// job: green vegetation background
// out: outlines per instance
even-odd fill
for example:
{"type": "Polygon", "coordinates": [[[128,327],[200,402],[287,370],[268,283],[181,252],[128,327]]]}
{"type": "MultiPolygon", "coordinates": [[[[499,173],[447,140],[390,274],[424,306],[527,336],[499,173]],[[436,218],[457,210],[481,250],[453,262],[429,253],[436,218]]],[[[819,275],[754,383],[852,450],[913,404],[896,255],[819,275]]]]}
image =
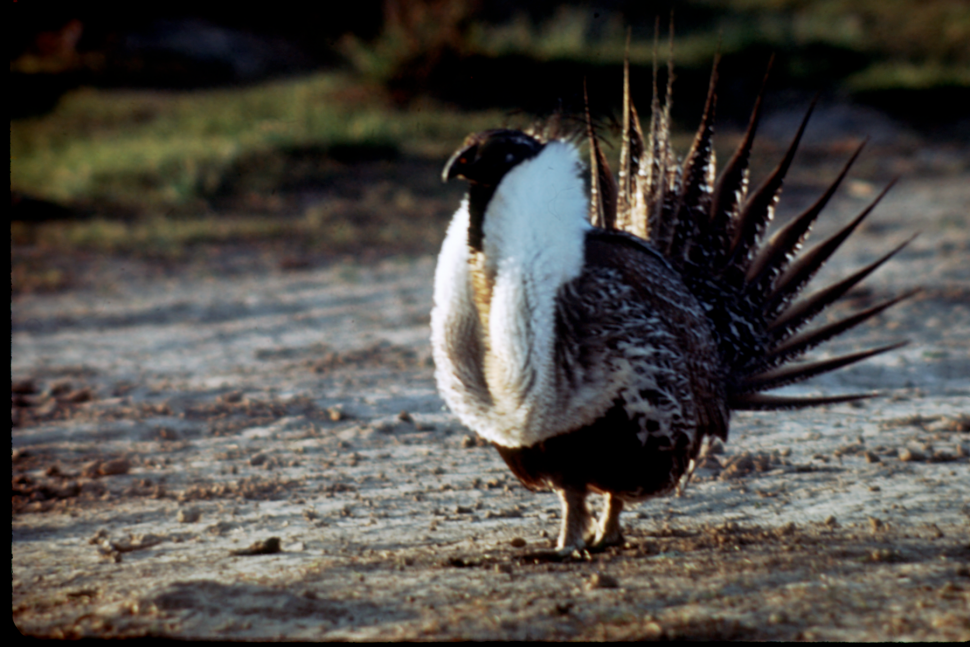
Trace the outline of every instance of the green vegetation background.
{"type": "MultiPolygon", "coordinates": [[[[179,257],[192,244],[293,238],[324,253],[355,252],[367,246],[430,252],[438,243],[454,196],[436,184],[436,169],[467,132],[509,123],[514,96],[477,96],[471,104],[449,93],[449,74],[468,65],[503,61],[545,69],[577,69],[583,76],[621,67],[628,26],[634,32],[629,56],[634,67],[649,71],[652,64],[654,20],[567,5],[539,18],[517,15],[502,24],[487,23],[458,0],[427,0],[423,2],[389,2],[382,33],[368,41],[349,33],[333,43],[343,63],[325,70],[244,87],[186,91],[79,88],[64,95],[50,113],[11,121],[11,189],[14,194],[64,207],[71,217],[47,222],[12,222],[12,245],[37,250],[91,250],[179,257]],[[330,191],[325,202],[291,198],[322,187],[330,191]]],[[[827,91],[839,98],[871,103],[927,129],[970,112],[959,104],[970,86],[970,3],[963,0],[696,0],[656,5],[666,24],[670,4],[675,5],[677,78],[706,78],[715,52],[757,80],[770,53],[778,54],[773,85],[827,91]]],[[[14,71],[44,73],[43,62],[24,55],[11,63],[14,71]]]]}

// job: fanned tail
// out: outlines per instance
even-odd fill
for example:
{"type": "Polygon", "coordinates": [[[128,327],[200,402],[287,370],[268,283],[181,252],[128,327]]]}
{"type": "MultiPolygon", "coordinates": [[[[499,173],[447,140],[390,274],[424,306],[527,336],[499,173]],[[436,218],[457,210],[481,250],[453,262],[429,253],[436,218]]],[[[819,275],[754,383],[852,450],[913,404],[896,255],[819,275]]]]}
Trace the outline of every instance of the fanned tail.
{"type": "Polygon", "coordinates": [[[791,397],[772,395],[761,393],[755,393],[732,397],[729,403],[731,410],[777,410],[794,409],[856,401],[878,397],[879,393],[861,394],[854,394],[839,396],[791,397]]]}
{"type": "Polygon", "coordinates": [[[673,43],[672,28],[665,97],[661,105],[658,89],[657,43],[659,39],[659,20],[654,42],[654,67],[650,125],[645,137],[630,95],[628,54],[624,63],[622,135],[618,178],[615,182],[597,140],[587,108],[587,133],[590,139],[592,203],[591,220],[600,227],[622,230],[648,240],[677,269],[708,314],[718,342],[732,409],[785,409],[853,401],[875,396],[870,393],[815,397],[786,397],[762,392],[796,383],[899,348],[902,342],[816,361],[800,361],[804,353],[868,320],[917,291],[908,292],[818,328],[803,330],[810,322],[908,244],[909,240],[853,274],[806,297],[798,297],[819,269],[868,216],[895,181],[890,183],[861,213],[834,234],[807,251],[800,251],[813,225],[864,148],[865,141],[854,151],[840,172],[815,203],[765,240],[765,231],[772,218],[786,177],[818,98],[813,99],[789,147],[774,170],[749,194],[748,166],[772,59],[740,144],[718,178],[713,144],[719,57],[715,58],[701,124],[681,165],[670,147],[670,114],[673,74],[673,43]]]}
{"type": "Polygon", "coordinates": [[[691,147],[684,161],[681,176],[681,189],[673,209],[674,221],[671,226],[673,233],[665,254],[678,268],[683,267],[685,261],[702,266],[711,266],[711,251],[700,244],[703,240],[702,233],[708,228],[712,203],[712,190],[715,174],[716,163],[713,145],[713,123],[716,100],[717,71],[720,58],[718,54],[714,60],[706,102],[701,122],[691,147]]]}
{"type": "MultiPolygon", "coordinates": [[[[654,165],[659,165],[652,180],[652,193],[647,200],[650,240],[660,251],[669,250],[676,228],[676,198],[680,191],[682,169],[678,163],[670,141],[670,131],[672,100],[672,87],[674,75],[673,56],[674,43],[673,34],[673,24],[670,29],[665,99],[663,106],[651,114],[651,129],[652,149],[656,156],[654,165]]],[[[656,65],[654,71],[654,85],[656,89],[656,65]]],[[[653,101],[657,102],[657,93],[655,88],[653,101]]]]}
{"type": "Polygon", "coordinates": [[[713,192],[710,223],[707,229],[704,244],[712,255],[712,267],[723,267],[730,249],[734,233],[735,215],[746,198],[749,181],[749,159],[754,140],[760,120],[763,100],[774,59],[773,55],[769,61],[749,122],[741,143],[716,182],[713,192]]]}
{"type": "Polygon", "coordinates": [[[584,78],[584,92],[586,131],[590,146],[590,219],[593,225],[605,229],[614,229],[616,224],[617,204],[617,186],[595,132],[590,111],[586,83],[584,78]]]}

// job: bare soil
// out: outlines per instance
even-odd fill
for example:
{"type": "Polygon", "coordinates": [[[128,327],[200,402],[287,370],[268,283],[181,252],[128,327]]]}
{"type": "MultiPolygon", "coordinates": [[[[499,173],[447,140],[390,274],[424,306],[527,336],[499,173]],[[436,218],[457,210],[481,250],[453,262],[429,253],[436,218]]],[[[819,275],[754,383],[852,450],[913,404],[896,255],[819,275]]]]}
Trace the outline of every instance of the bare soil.
{"type": "MultiPolygon", "coordinates": [[[[238,640],[675,639],[828,640],[970,640],[970,165],[960,162],[945,173],[909,173],[819,278],[823,283],[873,259],[919,229],[922,236],[856,290],[835,315],[919,285],[924,291],[825,349],[825,353],[908,339],[903,348],[798,388],[793,393],[882,392],[875,400],[798,412],[736,414],[727,446],[714,448],[681,494],[634,506],[623,516],[627,545],[563,561],[549,558],[560,512],[554,495],[530,493],[518,484],[495,453],[459,424],[436,393],[427,332],[434,258],[428,255],[287,269],[285,264],[252,263],[241,250],[232,265],[159,272],[150,262],[115,258],[79,264],[76,287],[56,294],[20,294],[12,300],[12,615],[23,634],[55,638],[152,636],[238,640]]],[[[831,231],[861,209],[880,186],[854,179],[830,208],[818,230],[831,231]]],[[[783,202],[782,220],[810,199],[834,163],[827,157],[798,171],[783,202]]],[[[906,156],[879,160],[892,168],[915,163],[906,156]]]]}

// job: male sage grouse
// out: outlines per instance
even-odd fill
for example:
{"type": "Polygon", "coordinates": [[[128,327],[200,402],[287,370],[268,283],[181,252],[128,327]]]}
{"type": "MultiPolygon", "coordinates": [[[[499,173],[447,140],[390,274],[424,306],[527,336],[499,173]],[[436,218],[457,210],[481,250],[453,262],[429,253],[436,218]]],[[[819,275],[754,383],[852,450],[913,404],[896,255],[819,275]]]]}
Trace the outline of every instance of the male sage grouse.
{"type": "Polygon", "coordinates": [[[668,131],[671,90],[669,80],[663,107],[655,87],[649,131],[643,131],[629,96],[629,73],[625,73],[619,179],[612,176],[586,113],[592,173],[587,194],[575,138],[500,129],[471,134],[446,164],[442,179],[464,178],[470,187],[447,231],[436,269],[431,327],[437,386],[446,402],[464,424],[492,443],[517,477],[530,489],[553,488],[562,500],[563,515],[557,548],[561,554],[622,542],[619,516],[624,504],[667,493],[678,484],[707,436],[726,440],[731,409],[784,409],[849,401],[870,396],[789,397],[764,393],[896,348],[898,344],[813,362],[788,363],[817,345],[883,311],[907,294],[806,332],[804,326],[902,247],[833,285],[796,301],[805,284],[869,213],[875,202],[837,233],[805,253],[797,254],[812,224],[845,175],[857,152],[816,204],[762,241],[808,116],[778,166],[759,187],[749,193],[747,165],[762,103],[759,95],[743,141],[716,181],[712,142],[716,62],[704,114],[691,149],[680,164],[671,149],[668,131]],[[584,502],[591,491],[607,496],[598,524],[584,502]]]}

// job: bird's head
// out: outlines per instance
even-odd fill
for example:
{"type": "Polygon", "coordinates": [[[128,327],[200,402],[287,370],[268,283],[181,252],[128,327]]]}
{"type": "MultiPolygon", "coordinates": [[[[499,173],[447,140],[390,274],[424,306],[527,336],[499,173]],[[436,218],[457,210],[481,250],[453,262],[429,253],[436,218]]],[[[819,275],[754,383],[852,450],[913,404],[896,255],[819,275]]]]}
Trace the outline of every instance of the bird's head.
{"type": "Polygon", "coordinates": [[[579,230],[587,223],[588,200],[585,195],[581,164],[575,147],[570,142],[556,139],[546,141],[517,130],[495,129],[469,135],[443,168],[442,179],[463,178],[470,183],[461,211],[468,210],[467,244],[473,253],[482,252],[497,262],[498,257],[520,252],[517,246],[524,241],[548,239],[557,232],[561,234],[565,223],[574,223],[578,229],[574,233],[580,240],[583,235],[579,230]],[[572,222],[575,214],[579,214],[578,222],[572,222]],[[486,236],[491,243],[486,250],[486,236]]]}
{"type": "Polygon", "coordinates": [[[442,180],[446,182],[454,178],[463,178],[474,184],[495,188],[508,171],[520,163],[537,155],[545,147],[538,140],[520,131],[504,129],[493,129],[469,135],[458,150],[449,159],[442,172],[442,180]]]}

